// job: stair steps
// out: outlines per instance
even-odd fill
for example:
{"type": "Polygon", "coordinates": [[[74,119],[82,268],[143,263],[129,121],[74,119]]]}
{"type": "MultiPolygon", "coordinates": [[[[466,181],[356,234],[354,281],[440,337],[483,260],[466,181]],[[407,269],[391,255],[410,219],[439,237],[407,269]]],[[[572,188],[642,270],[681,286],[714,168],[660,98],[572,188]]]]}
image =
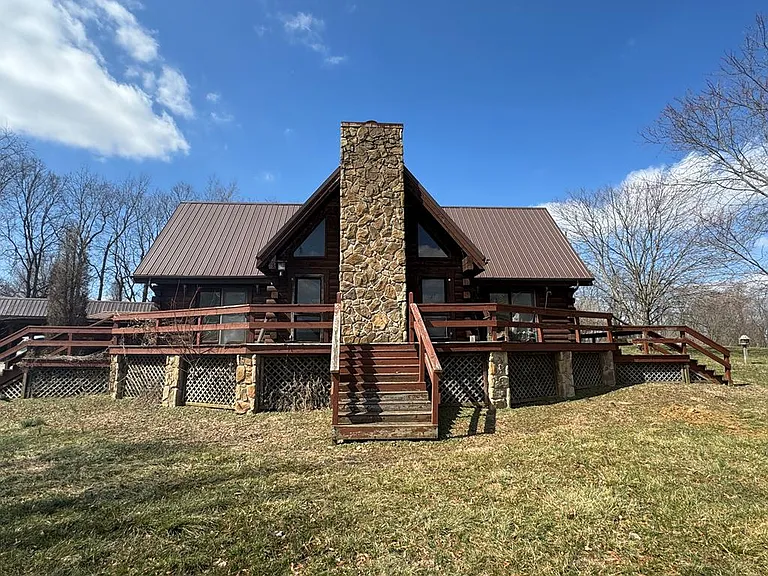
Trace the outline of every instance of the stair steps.
{"type": "Polygon", "coordinates": [[[417,346],[410,344],[368,344],[341,346],[340,351],[338,422],[334,427],[334,436],[337,441],[352,440],[408,440],[437,438],[437,426],[432,424],[431,403],[425,382],[419,380],[419,360],[417,346]]]}

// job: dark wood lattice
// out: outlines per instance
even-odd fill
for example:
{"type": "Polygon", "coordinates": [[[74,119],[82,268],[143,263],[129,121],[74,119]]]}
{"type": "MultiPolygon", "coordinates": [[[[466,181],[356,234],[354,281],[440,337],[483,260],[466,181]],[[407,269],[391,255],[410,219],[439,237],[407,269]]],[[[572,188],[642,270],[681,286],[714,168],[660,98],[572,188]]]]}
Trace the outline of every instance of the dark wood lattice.
{"type": "Polygon", "coordinates": [[[2,394],[4,394],[10,400],[20,399],[23,398],[24,390],[23,382],[20,375],[18,379],[15,380],[9,384],[2,390],[2,394]]]}
{"type": "Polygon", "coordinates": [[[30,368],[28,374],[28,383],[31,397],[35,398],[54,397],[67,397],[88,394],[101,394],[107,392],[108,384],[108,368],[58,367],[41,367],[39,368],[30,368]]]}
{"type": "Polygon", "coordinates": [[[508,364],[511,402],[518,403],[540,399],[556,397],[555,362],[553,354],[526,354],[510,353],[508,357],[509,365],[508,364]]]}
{"type": "Polygon", "coordinates": [[[189,363],[185,388],[185,403],[224,407],[228,408],[233,406],[235,401],[236,373],[237,361],[234,355],[220,356],[199,356],[189,363]]]}
{"type": "Polygon", "coordinates": [[[164,385],[166,356],[157,355],[130,355],[125,357],[126,367],[125,383],[123,396],[127,398],[145,396],[149,394],[160,394],[164,385]]]}
{"type": "Polygon", "coordinates": [[[682,375],[680,365],[651,362],[645,363],[625,363],[617,364],[615,368],[616,372],[617,384],[622,385],[629,385],[647,382],[682,382],[682,375]]]}
{"type": "Polygon", "coordinates": [[[327,406],[329,401],[330,385],[330,355],[297,355],[295,356],[266,356],[262,359],[260,408],[264,410],[285,410],[297,406],[297,401],[303,397],[312,396],[312,403],[321,406],[327,406]]]}
{"type": "Polygon", "coordinates": [[[441,404],[478,404],[483,403],[485,398],[484,381],[484,370],[487,363],[487,354],[451,354],[439,357],[443,372],[440,383],[441,404]]]}
{"type": "Polygon", "coordinates": [[[602,373],[599,354],[595,353],[574,353],[572,357],[573,366],[574,388],[579,390],[602,387],[602,373]]]}

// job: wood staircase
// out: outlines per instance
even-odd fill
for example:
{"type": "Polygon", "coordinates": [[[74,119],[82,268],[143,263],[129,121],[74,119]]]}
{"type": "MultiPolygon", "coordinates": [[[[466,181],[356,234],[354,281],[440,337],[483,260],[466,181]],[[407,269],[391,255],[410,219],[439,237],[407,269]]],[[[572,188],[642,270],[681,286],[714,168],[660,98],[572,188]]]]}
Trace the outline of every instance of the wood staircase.
{"type": "Polygon", "coordinates": [[[715,383],[727,385],[729,383],[723,374],[718,374],[714,369],[710,368],[704,364],[697,361],[697,360],[689,358],[689,368],[691,373],[694,373],[706,379],[715,383]]]}
{"type": "Polygon", "coordinates": [[[420,365],[418,345],[407,344],[375,344],[341,345],[339,361],[338,404],[333,430],[335,441],[384,439],[399,440],[432,439],[437,438],[437,425],[432,423],[432,404],[420,365]]]}

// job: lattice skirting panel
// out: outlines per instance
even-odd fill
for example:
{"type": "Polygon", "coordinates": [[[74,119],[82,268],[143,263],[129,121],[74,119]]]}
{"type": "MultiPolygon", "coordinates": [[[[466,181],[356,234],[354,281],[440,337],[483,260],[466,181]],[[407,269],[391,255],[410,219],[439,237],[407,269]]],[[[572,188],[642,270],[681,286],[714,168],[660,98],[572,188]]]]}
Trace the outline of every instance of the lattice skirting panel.
{"type": "Polygon", "coordinates": [[[166,357],[162,355],[126,355],[124,359],[126,363],[126,370],[123,397],[130,398],[144,396],[152,394],[160,395],[164,386],[166,357]]]}
{"type": "Polygon", "coordinates": [[[220,356],[200,356],[188,364],[185,388],[185,404],[202,404],[212,406],[233,407],[235,399],[236,373],[237,359],[235,355],[220,356]]]}
{"type": "Polygon", "coordinates": [[[451,405],[472,404],[478,404],[483,403],[485,398],[484,375],[488,361],[487,354],[451,354],[439,357],[443,372],[440,383],[441,404],[451,405]]]}
{"type": "Polygon", "coordinates": [[[19,378],[8,385],[1,392],[10,400],[20,399],[23,398],[24,391],[23,382],[20,376],[19,378]]]}
{"type": "Polygon", "coordinates": [[[594,388],[598,388],[602,386],[602,371],[600,363],[600,355],[596,353],[573,353],[572,358],[573,367],[574,389],[579,390],[594,388]]]}
{"type": "Polygon", "coordinates": [[[544,353],[542,354],[508,353],[508,368],[511,400],[512,404],[540,399],[556,397],[555,359],[553,354],[544,353]]]}
{"type": "Polygon", "coordinates": [[[617,385],[629,385],[647,382],[682,382],[681,365],[674,364],[652,363],[621,363],[615,365],[617,385]]]}
{"type": "Polygon", "coordinates": [[[36,398],[55,397],[67,397],[88,394],[97,394],[106,393],[108,389],[108,381],[109,369],[96,367],[40,367],[38,368],[30,368],[28,372],[28,382],[30,397],[36,398]]]}
{"type": "Polygon", "coordinates": [[[326,407],[329,403],[330,389],[330,355],[297,355],[295,356],[266,356],[262,357],[261,376],[261,391],[259,405],[261,410],[289,410],[326,407]]]}

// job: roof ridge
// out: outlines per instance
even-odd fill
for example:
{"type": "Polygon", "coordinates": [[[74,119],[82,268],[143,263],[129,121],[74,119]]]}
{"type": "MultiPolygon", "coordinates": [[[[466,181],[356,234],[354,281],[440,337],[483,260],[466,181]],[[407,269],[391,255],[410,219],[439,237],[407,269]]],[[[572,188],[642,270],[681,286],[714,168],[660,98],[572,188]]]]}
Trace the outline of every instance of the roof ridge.
{"type": "Polygon", "coordinates": [[[465,206],[455,205],[450,205],[442,207],[445,209],[450,208],[464,208],[479,209],[498,210],[502,209],[521,210],[547,210],[547,208],[543,206],[471,206],[463,205],[465,206]]]}
{"type": "Polygon", "coordinates": [[[183,200],[178,203],[181,204],[193,204],[216,205],[258,205],[281,206],[300,206],[304,203],[298,202],[278,202],[256,201],[216,201],[194,200],[183,200]]]}

